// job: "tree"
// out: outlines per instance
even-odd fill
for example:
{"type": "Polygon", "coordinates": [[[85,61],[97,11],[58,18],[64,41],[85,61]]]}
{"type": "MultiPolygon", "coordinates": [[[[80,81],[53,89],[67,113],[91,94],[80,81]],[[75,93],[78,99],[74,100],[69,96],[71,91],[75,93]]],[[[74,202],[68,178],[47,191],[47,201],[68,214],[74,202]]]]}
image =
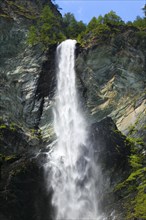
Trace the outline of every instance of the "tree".
{"type": "Polygon", "coordinates": [[[87,28],[88,31],[92,31],[95,27],[96,29],[96,27],[98,24],[97,18],[95,17],[94,16],[88,24],[87,27],[87,28]]]}
{"type": "Polygon", "coordinates": [[[134,21],[133,20],[133,25],[137,27],[137,28],[144,29],[146,28],[146,18],[142,18],[139,16],[138,15],[134,21]]]}
{"type": "Polygon", "coordinates": [[[104,19],[103,16],[99,15],[97,19],[97,23],[99,24],[103,24],[104,23],[104,19]]]}
{"type": "Polygon", "coordinates": [[[146,3],[142,9],[144,13],[144,14],[146,18],[146,3]]]}
{"type": "Polygon", "coordinates": [[[64,33],[67,38],[71,38],[70,37],[74,38],[75,34],[75,30],[76,28],[77,22],[73,14],[71,13],[66,13],[63,18],[64,33]]]}
{"type": "Polygon", "coordinates": [[[61,29],[62,29],[60,17],[56,16],[49,7],[50,6],[45,6],[43,9],[41,14],[36,24],[36,25],[30,27],[29,33],[28,36],[28,43],[32,45],[34,45],[38,43],[42,43],[44,46],[45,47],[49,46],[50,44],[54,44],[63,40],[65,37],[62,32],[61,29]]]}
{"type": "Polygon", "coordinates": [[[67,38],[71,38],[76,39],[79,34],[84,31],[85,31],[86,27],[86,25],[81,21],[78,22],[75,18],[73,14],[71,13],[66,13],[63,18],[64,32],[64,33],[67,38]]]}
{"type": "Polygon", "coordinates": [[[107,28],[108,30],[110,29],[106,27],[108,26],[106,25],[110,26],[115,25],[119,25],[124,24],[124,20],[123,22],[122,19],[117,15],[116,14],[114,11],[110,11],[110,12],[106,14],[103,16],[99,15],[101,16],[98,16],[98,18],[94,17],[92,18],[87,27],[87,31],[88,33],[92,31],[93,33],[97,32],[97,30],[102,30],[103,33],[104,28],[106,32],[107,28]],[[103,26],[103,27],[101,26],[102,24],[103,26]],[[97,27],[100,26],[99,28],[97,27]],[[96,28],[96,31],[95,30],[96,28]]]}
{"type": "Polygon", "coordinates": [[[105,14],[103,18],[104,22],[102,23],[107,24],[116,25],[120,25],[124,24],[124,22],[121,18],[121,17],[117,15],[114,11],[110,11],[109,13],[105,14]]]}

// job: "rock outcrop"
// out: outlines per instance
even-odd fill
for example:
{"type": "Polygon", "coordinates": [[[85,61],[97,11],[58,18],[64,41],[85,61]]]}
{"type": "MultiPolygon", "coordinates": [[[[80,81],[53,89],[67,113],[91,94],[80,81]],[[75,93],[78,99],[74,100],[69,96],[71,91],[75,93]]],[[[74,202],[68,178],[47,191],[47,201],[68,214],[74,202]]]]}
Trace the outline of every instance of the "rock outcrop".
{"type": "Polygon", "coordinates": [[[50,136],[50,126],[52,118],[49,105],[55,88],[55,50],[56,46],[52,46],[45,54],[39,46],[30,47],[27,42],[27,35],[29,27],[33,23],[45,4],[49,4],[56,16],[60,16],[60,14],[50,0],[38,1],[10,1],[4,0],[0,2],[0,62],[0,72],[1,76],[0,85],[0,112],[1,116],[0,121],[0,219],[5,220],[36,219],[41,220],[52,219],[53,209],[50,204],[51,202],[51,192],[47,192],[45,186],[43,169],[39,159],[36,158],[36,155],[39,151],[41,147],[45,147],[45,140],[48,141],[50,136]]]}
{"type": "Polygon", "coordinates": [[[126,134],[128,133],[129,126],[134,125],[138,118],[142,128],[143,124],[144,126],[146,112],[145,111],[145,100],[146,102],[145,91],[146,84],[145,77],[146,66],[145,63],[145,57],[146,51],[144,50],[145,38],[141,41],[135,32],[131,30],[128,30],[110,40],[109,44],[104,43],[104,45],[94,45],[94,47],[84,50],[80,53],[77,59],[77,71],[82,81],[81,85],[83,85],[86,89],[86,101],[87,105],[90,110],[91,114],[96,121],[101,119],[108,115],[113,118],[119,130],[126,134]]]}
{"type": "MultiPolygon", "coordinates": [[[[102,132],[107,134],[102,140],[101,138],[103,134],[98,131],[96,132],[96,125],[93,130],[93,134],[96,133],[95,138],[95,145],[97,149],[101,147],[103,148],[99,150],[99,160],[103,168],[107,161],[106,170],[102,173],[108,173],[110,177],[110,184],[104,186],[104,190],[109,189],[103,200],[103,206],[108,213],[108,208],[110,207],[115,210],[114,215],[117,220],[132,219],[145,219],[146,212],[145,214],[144,208],[146,203],[145,188],[145,168],[146,162],[145,158],[146,146],[146,131],[145,127],[146,121],[146,79],[145,75],[146,69],[146,52],[145,47],[146,39],[139,36],[136,30],[129,28],[106,42],[103,41],[101,44],[94,42],[91,48],[83,49],[79,48],[76,64],[76,68],[79,80],[78,81],[78,87],[84,98],[84,102],[88,109],[91,119],[95,124],[99,121],[103,122],[102,127],[102,132]],[[113,130],[120,135],[117,139],[116,146],[113,142],[115,141],[115,136],[112,136],[112,143],[108,138],[111,133],[109,126],[110,126],[110,120],[104,125],[104,118],[108,116],[113,119],[117,127],[113,130]],[[124,140],[120,134],[119,131],[128,137],[124,140]],[[117,151],[119,151],[119,155],[113,154],[117,151]],[[124,147],[126,142],[128,147],[124,147]],[[106,146],[109,146],[109,151],[106,146]],[[123,161],[123,164],[119,163],[123,161]]],[[[109,219],[113,219],[109,213],[108,215],[109,219]]],[[[108,177],[105,182],[109,181],[108,177]]]]}

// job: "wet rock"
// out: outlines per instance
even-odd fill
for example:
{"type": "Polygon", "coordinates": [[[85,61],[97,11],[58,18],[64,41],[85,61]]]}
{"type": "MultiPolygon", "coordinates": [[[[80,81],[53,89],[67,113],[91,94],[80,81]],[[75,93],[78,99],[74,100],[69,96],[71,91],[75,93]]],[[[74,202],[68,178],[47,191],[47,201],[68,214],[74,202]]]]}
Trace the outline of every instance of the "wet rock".
{"type": "Polygon", "coordinates": [[[25,219],[31,220],[35,219],[36,220],[42,220],[53,219],[53,208],[51,205],[51,196],[52,192],[47,192],[45,186],[42,169],[36,159],[32,159],[25,157],[17,160],[10,165],[4,164],[2,170],[2,175],[0,185],[0,213],[1,219],[6,220],[27,220],[25,219]]]}
{"type": "Polygon", "coordinates": [[[111,118],[107,117],[99,122],[91,125],[91,133],[90,138],[92,143],[95,150],[95,157],[97,161],[97,163],[101,164],[104,173],[109,172],[110,172],[110,174],[111,184],[115,184],[112,182],[116,182],[116,178],[120,179],[120,173],[122,173],[121,179],[122,178],[123,178],[125,169],[128,173],[128,158],[130,154],[130,147],[126,142],[126,136],[123,135],[117,128],[115,124],[111,118]]]}

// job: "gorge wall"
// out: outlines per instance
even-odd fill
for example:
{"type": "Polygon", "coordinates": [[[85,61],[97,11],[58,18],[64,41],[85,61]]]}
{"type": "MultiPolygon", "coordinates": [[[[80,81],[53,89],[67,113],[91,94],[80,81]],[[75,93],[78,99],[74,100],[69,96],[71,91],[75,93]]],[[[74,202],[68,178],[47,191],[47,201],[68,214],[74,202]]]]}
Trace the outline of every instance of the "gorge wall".
{"type": "MultiPolygon", "coordinates": [[[[48,3],[56,15],[60,16],[54,5],[50,1],[44,0],[40,5],[40,1],[16,1],[2,0],[0,4],[0,72],[1,76],[0,87],[1,96],[0,103],[0,110],[1,114],[0,121],[0,220],[34,220],[42,220],[53,219],[53,207],[51,207],[51,192],[47,194],[44,181],[42,165],[46,157],[42,154],[36,158],[37,152],[44,152],[47,145],[54,140],[54,132],[52,126],[52,113],[53,99],[56,85],[55,66],[55,57],[56,45],[52,45],[46,52],[43,52],[40,45],[29,47],[27,41],[27,35],[30,25],[34,22],[33,18],[37,16],[44,4],[48,3]]],[[[115,210],[115,215],[117,220],[132,219],[146,219],[143,208],[146,201],[145,189],[146,163],[145,159],[146,151],[145,140],[146,142],[146,121],[145,94],[146,82],[145,71],[146,73],[145,47],[146,39],[140,37],[137,33],[135,29],[130,28],[124,30],[122,34],[118,34],[111,39],[108,43],[104,41],[100,43],[95,42],[89,47],[83,48],[77,44],[76,55],[76,63],[77,81],[78,89],[82,107],[86,113],[91,132],[90,137],[93,143],[95,150],[95,157],[100,158],[100,162],[105,179],[104,193],[101,204],[105,207],[104,211],[109,214],[109,219],[112,219],[109,213],[115,210]],[[129,159],[133,156],[138,158],[137,167],[133,168],[129,159]],[[132,186],[130,191],[128,183],[132,186]],[[132,175],[133,179],[127,179],[132,175]],[[139,197],[143,199],[139,202],[139,197]],[[132,149],[136,149],[134,153],[132,149]]]]}

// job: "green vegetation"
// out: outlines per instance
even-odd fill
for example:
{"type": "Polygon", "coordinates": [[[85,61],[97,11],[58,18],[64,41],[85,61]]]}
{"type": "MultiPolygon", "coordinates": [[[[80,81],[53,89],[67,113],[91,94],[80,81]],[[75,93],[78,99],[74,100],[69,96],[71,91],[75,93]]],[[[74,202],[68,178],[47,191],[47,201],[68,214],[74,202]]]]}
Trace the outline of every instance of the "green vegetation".
{"type": "Polygon", "coordinates": [[[45,48],[50,45],[53,44],[63,41],[65,38],[65,37],[62,31],[62,23],[61,18],[57,17],[52,11],[49,7],[50,6],[45,6],[43,9],[41,14],[35,25],[31,26],[29,31],[28,38],[28,43],[32,45],[34,45],[38,43],[42,43],[43,47],[45,48]]]}
{"type": "Polygon", "coordinates": [[[129,132],[129,136],[130,135],[136,132],[137,131],[136,126],[136,122],[134,125],[130,125],[128,128],[129,132]]]}
{"type": "Polygon", "coordinates": [[[102,41],[107,39],[115,34],[120,32],[119,31],[118,26],[120,25],[124,25],[124,22],[122,20],[116,13],[112,11],[105,15],[104,17],[100,16],[98,18],[94,17],[91,20],[87,26],[81,21],[77,21],[72,13],[68,13],[63,16],[62,20],[61,17],[54,15],[49,6],[45,6],[43,9],[41,14],[35,25],[31,26],[29,31],[28,38],[28,43],[32,45],[34,45],[38,43],[42,43],[44,46],[44,48],[52,44],[58,43],[67,38],[75,39],[79,40],[77,41],[83,45],[84,45],[95,38],[102,41]]]}
{"type": "Polygon", "coordinates": [[[88,24],[85,32],[80,34],[78,37],[79,42],[84,46],[86,46],[86,44],[89,44],[96,41],[97,42],[99,42],[107,40],[114,36],[116,34],[120,33],[120,31],[119,26],[124,25],[125,25],[121,18],[113,11],[110,11],[110,12],[106,14],[103,16],[100,15],[98,18],[94,17],[91,20],[88,24]],[[88,36],[88,40],[87,41],[86,36],[88,36]]]}
{"type": "Polygon", "coordinates": [[[0,12],[0,17],[5,18],[11,19],[9,18],[11,17],[5,14],[1,14],[0,12]]]}
{"type": "MultiPolygon", "coordinates": [[[[135,34],[142,40],[146,38],[146,18],[144,18],[137,16],[134,22],[128,22],[125,24],[123,20],[113,11],[111,11],[103,16],[93,17],[90,22],[86,25],[81,21],[77,21],[72,13],[66,13],[63,17],[56,11],[61,8],[53,1],[54,6],[53,7],[49,4],[44,6],[40,1],[37,1],[37,5],[39,8],[37,11],[33,6],[33,1],[27,8],[25,2],[21,2],[9,0],[5,2],[7,5],[6,10],[1,10],[0,17],[11,19],[13,19],[13,17],[9,12],[10,9],[15,15],[19,17],[23,17],[29,20],[33,24],[30,28],[28,33],[28,37],[27,41],[29,45],[33,45],[40,44],[45,51],[50,45],[54,44],[59,43],[64,40],[69,38],[71,39],[75,39],[84,47],[89,47],[96,44],[104,42],[108,43],[111,39],[125,30],[130,27],[135,28],[135,34]]],[[[144,15],[145,13],[145,5],[143,9],[144,15]]]]}
{"type": "Polygon", "coordinates": [[[0,162],[12,162],[17,158],[16,155],[12,154],[14,155],[8,155],[0,154],[0,162]]]}
{"type": "Polygon", "coordinates": [[[146,18],[142,18],[139,16],[138,15],[132,24],[134,26],[142,30],[146,29],[146,18]]]}
{"type": "Polygon", "coordinates": [[[75,18],[73,14],[71,13],[66,13],[63,18],[63,24],[64,34],[66,37],[67,38],[77,39],[78,35],[86,30],[86,25],[81,21],[78,22],[75,18]]]}
{"type": "Polygon", "coordinates": [[[132,147],[133,145],[133,149],[137,148],[136,149],[138,148],[136,147],[137,145],[142,146],[144,146],[144,143],[142,138],[136,138],[129,136],[126,138],[127,143],[129,143],[132,147]]]}
{"type": "Polygon", "coordinates": [[[7,126],[5,124],[1,124],[0,127],[0,129],[5,129],[7,126]]]}
{"type": "Polygon", "coordinates": [[[144,129],[146,130],[146,125],[144,125],[143,128],[144,129]]]}
{"type": "Polygon", "coordinates": [[[35,25],[31,26],[29,31],[28,38],[28,43],[32,45],[34,45],[38,43],[42,44],[44,49],[48,47],[49,45],[59,43],[67,38],[69,38],[76,39],[78,35],[86,29],[86,25],[81,21],[77,22],[73,14],[69,13],[65,14],[63,18],[60,17],[55,15],[49,7],[50,6],[45,6],[43,9],[41,14],[35,25]]]}
{"type": "Polygon", "coordinates": [[[0,17],[4,17],[7,18],[12,19],[12,17],[10,13],[9,12],[10,10],[14,12],[16,15],[24,17],[28,19],[32,19],[30,20],[36,19],[36,13],[37,12],[33,11],[33,8],[29,8],[29,10],[26,6],[25,8],[25,4],[22,3],[24,2],[19,3],[14,1],[9,0],[7,1],[6,2],[6,10],[2,11],[4,10],[1,11],[0,17]]]}
{"type": "MultiPolygon", "coordinates": [[[[124,21],[117,15],[116,14],[114,11],[110,11],[109,13],[105,14],[105,16],[101,19],[103,20],[100,19],[103,23],[113,25],[124,25],[124,21]]],[[[100,17],[102,17],[101,15],[100,17]]]]}
{"type": "Polygon", "coordinates": [[[17,127],[15,123],[11,123],[8,125],[2,123],[1,125],[0,123],[0,133],[4,130],[6,129],[11,131],[13,131],[11,132],[16,131],[16,127],[17,127]]]}
{"type": "Polygon", "coordinates": [[[141,158],[138,154],[134,154],[130,156],[130,161],[129,159],[130,166],[134,169],[132,170],[136,170],[142,167],[142,156],[141,158]]]}
{"type": "MultiPolygon", "coordinates": [[[[39,43],[43,44],[43,49],[46,49],[52,44],[60,43],[62,41],[69,38],[72,39],[76,39],[83,47],[87,47],[91,46],[96,43],[106,42],[108,43],[110,39],[119,34],[123,31],[128,27],[134,27],[138,29],[135,29],[136,33],[142,37],[142,38],[146,36],[145,31],[146,22],[145,18],[137,17],[134,22],[128,22],[125,24],[123,20],[113,11],[111,11],[103,16],[93,17],[90,22],[86,25],[81,21],[77,21],[72,13],[67,13],[62,17],[56,14],[51,10],[49,6],[44,6],[44,7],[40,15],[36,20],[35,25],[31,26],[28,34],[28,43],[31,45],[35,45],[39,43]]],[[[57,10],[59,6],[57,4],[56,8],[57,10]]]]}
{"type": "Polygon", "coordinates": [[[30,132],[31,138],[34,139],[42,139],[42,137],[41,130],[39,129],[35,129],[33,128],[29,130],[30,132]]]}
{"type": "MultiPolygon", "coordinates": [[[[124,207],[125,207],[125,211],[127,215],[126,219],[140,218],[145,219],[146,217],[146,208],[145,210],[146,204],[146,192],[145,194],[146,186],[146,169],[145,165],[146,163],[145,156],[142,152],[140,146],[144,146],[144,143],[142,138],[135,138],[128,136],[125,141],[131,145],[131,154],[129,157],[129,164],[131,168],[130,174],[129,175],[126,180],[118,184],[115,188],[115,193],[120,194],[120,195],[123,199],[124,207]]],[[[132,126],[132,130],[133,132],[133,128],[132,126]]]]}
{"type": "Polygon", "coordinates": [[[134,215],[139,217],[140,218],[146,219],[146,207],[145,209],[146,205],[146,192],[145,194],[146,186],[146,181],[144,181],[142,185],[141,185],[137,188],[138,192],[135,199],[135,205],[134,203],[135,208],[134,206],[135,213],[134,215]]]}
{"type": "MultiPolygon", "coordinates": [[[[127,178],[122,182],[116,185],[115,190],[116,195],[120,195],[120,200],[122,197],[122,203],[125,210],[126,215],[125,219],[129,220],[134,219],[146,219],[146,208],[145,210],[146,204],[146,163],[145,150],[144,152],[145,146],[143,138],[144,137],[136,137],[138,129],[139,122],[141,118],[141,115],[139,115],[136,121],[133,125],[129,126],[129,130],[128,135],[125,141],[128,147],[128,145],[129,145],[131,149],[131,153],[128,159],[128,161],[130,168],[129,174],[127,178]]],[[[145,128],[145,125],[140,128],[143,129],[145,128]]]]}

